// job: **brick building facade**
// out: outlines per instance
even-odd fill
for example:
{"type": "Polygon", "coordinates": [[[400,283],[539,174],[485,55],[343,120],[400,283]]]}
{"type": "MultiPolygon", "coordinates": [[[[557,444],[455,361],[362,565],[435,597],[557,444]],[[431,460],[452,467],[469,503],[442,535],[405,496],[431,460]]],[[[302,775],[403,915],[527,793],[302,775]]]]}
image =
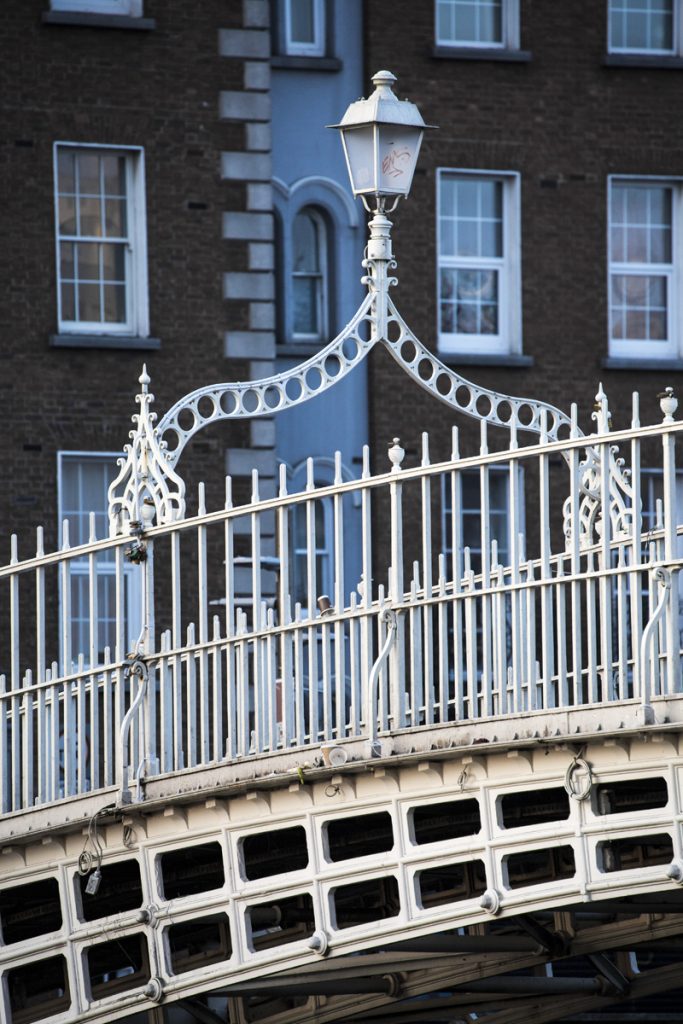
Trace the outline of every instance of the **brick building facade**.
{"type": "MultiPolygon", "coordinates": [[[[272,278],[260,268],[272,262],[272,220],[261,208],[270,176],[269,129],[269,40],[265,2],[203,3],[201,19],[194,8],[175,0],[95,3],[66,0],[11,0],[3,17],[1,100],[5,138],[0,172],[3,190],[0,323],[4,362],[2,467],[6,484],[0,502],[3,535],[45,522],[48,546],[56,537],[59,452],[119,453],[127,437],[141,365],[146,361],[159,413],[192,388],[217,380],[252,376],[247,338],[257,353],[262,325],[272,324],[272,278]]],[[[221,501],[226,448],[261,443],[245,426],[225,424],[203,432],[184,458],[182,470],[191,479],[205,478],[212,488],[212,500],[221,501]]]]}
{"type": "MultiPolygon", "coordinates": [[[[582,427],[589,429],[593,398],[601,379],[608,394],[615,427],[630,423],[632,389],[641,390],[644,423],[658,420],[657,394],[683,370],[683,324],[677,310],[682,258],[677,251],[683,150],[677,131],[681,66],[675,31],[683,14],[679,1],[660,7],[670,13],[639,25],[625,2],[542,4],[524,0],[488,4],[449,0],[420,4],[399,0],[388,20],[380,4],[366,4],[366,69],[389,68],[399,77],[398,94],[417,102],[426,120],[441,127],[425,138],[410,198],[397,210],[394,237],[399,283],[396,296],[400,309],[420,339],[467,378],[502,392],[544,399],[569,412],[570,402],[579,402],[582,427]],[[457,200],[459,184],[483,183],[478,201],[501,202],[503,250],[456,249],[448,224],[476,215],[465,190],[457,200]],[[491,269],[498,276],[500,331],[464,324],[460,336],[453,328],[455,276],[473,268],[490,275],[463,287],[461,313],[486,306],[491,269]],[[663,244],[661,253],[636,251],[648,232],[663,244]],[[616,234],[630,231],[631,252],[616,253],[616,234]],[[658,214],[650,206],[648,229],[640,212],[650,202],[663,206],[658,214]],[[643,328],[643,307],[660,312],[643,328]],[[612,211],[612,267],[608,247],[610,206],[612,211]],[[490,13],[491,22],[474,21],[477,10],[490,13]],[[503,288],[507,288],[507,312],[503,307],[503,288]]],[[[399,394],[400,402],[372,401],[373,445],[383,448],[397,430],[410,450],[417,451],[420,429],[431,429],[438,458],[447,457],[449,413],[404,378],[400,370],[378,355],[372,365],[370,395],[399,394]]]]}

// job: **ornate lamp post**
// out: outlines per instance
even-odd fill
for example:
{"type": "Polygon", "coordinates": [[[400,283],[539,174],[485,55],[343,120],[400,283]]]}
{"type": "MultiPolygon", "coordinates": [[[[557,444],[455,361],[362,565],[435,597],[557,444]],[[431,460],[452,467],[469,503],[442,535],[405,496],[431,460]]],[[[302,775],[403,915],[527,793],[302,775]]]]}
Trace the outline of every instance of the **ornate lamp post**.
{"type": "Polygon", "coordinates": [[[561,426],[578,436],[578,429],[565,413],[546,403],[509,396],[472,384],[443,363],[418,340],[398,312],[389,292],[396,279],[387,273],[394,265],[388,215],[409,192],[426,124],[414,103],[396,98],[392,88],[396,78],[388,71],[380,71],[372,78],[376,88],[369,98],[352,103],[337,126],[340,131],[353,191],[372,215],[369,224],[370,236],[363,265],[368,292],[355,315],[341,333],[312,358],[280,374],[252,382],[211,384],[193,391],[180,400],[156,423],[145,369],[140,379],[142,389],[136,400],[141,410],[132,417],[135,425],[119,473],[108,494],[111,533],[131,533],[131,523],[141,523],[145,506],[149,523],[153,506],[157,525],[183,518],[185,509],[184,484],[175,467],[186,444],[199,429],[218,420],[266,416],[301,403],[327,390],[353,369],[378,342],[383,344],[417,384],[454,410],[512,431],[527,430],[556,441],[561,426]]]}

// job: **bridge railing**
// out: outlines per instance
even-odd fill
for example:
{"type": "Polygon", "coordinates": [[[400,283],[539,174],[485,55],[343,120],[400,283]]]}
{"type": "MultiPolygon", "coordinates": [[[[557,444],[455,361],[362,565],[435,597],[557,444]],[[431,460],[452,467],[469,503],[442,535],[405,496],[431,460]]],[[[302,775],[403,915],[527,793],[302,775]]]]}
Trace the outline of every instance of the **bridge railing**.
{"type": "Polygon", "coordinates": [[[34,556],[21,560],[13,537],[11,561],[0,569],[0,805],[5,814],[117,785],[124,799],[142,794],[141,780],[163,774],[357,738],[376,741],[388,733],[621,701],[640,702],[646,719],[652,698],[681,693],[679,590],[681,517],[674,441],[682,426],[669,417],[656,426],[640,427],[636,410],[629,430],[538,441],[520,448],[516,429],[493,451],[483,423],[479,451],[465,457],[454,430],[450,459],[432,464],[426,435],[416,465],[407,465],[398,441],[390,447],[388,472],[371,473],[367,451],[359,479],[343,481],[339,459],[334,483],[318,486],[311,462],[306,489],[289,495],[284,469],[276,496],[261,499],[255,474],[251,501],[235,506],[228,480],[225,507],[207,512],[201,491],[198,515],[130,535],[69,547],[67,531],[59,550],[45,554],[40,530],[34,556]]]}

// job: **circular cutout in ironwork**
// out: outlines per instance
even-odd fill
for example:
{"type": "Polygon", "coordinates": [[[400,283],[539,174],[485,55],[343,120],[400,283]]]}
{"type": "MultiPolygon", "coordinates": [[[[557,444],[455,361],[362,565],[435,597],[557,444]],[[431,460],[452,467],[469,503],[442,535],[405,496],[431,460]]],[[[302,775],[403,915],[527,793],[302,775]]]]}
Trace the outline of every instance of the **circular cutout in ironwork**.
{"type": "Polygon", "coordinates": [[[259,410],[261,402],[259,394],[255,389],[251,388],[242,393],[242,408],[249,414],[254,414],[259,410]]]}
{"type": "Polygon", "coordinates": [[[205,395],[198,400],[197,407],[198,414],[201,419],[206,420],[213,418],[218,411],[213,396],[205,395]]]}
{"type": "Polygon", "coordinates": [[[422,357],[418,363],[417,370],[419,376],[424,382],[428,382],[433,379],[435,372],[435,366],[432,361],[425,357],[422,357]]]}
{"type": "Polygon", "coordinates": [[[187,407],[180,410],[177,417],[177,422],[180,430],[186,433],[193,431],[197,423],[197,419],[193,409],[187,407]]]}
{"type": "Polygon", "coordinates": [[[402,360],[411,365],[417,357],[417,348],[412,340],[408,339],[403,342],[400,347],[400,355],[402,360]]]}
{"type": "Polygon", "coordinates": [[[323,376],[320,368],[315,366],[307,369],[305,376],[305,385],[308,390],[313,393],[320,389],[323,383],[323,376]]]}
{"type": "Polygon", "coordinates": [[[443,397],[448,397],[452,388],[452,381],[449,375],[445,372],[441,371],[437,376],[436,381],[436,388],[438,393],[443,397]]]}
{"type": "Polygon", "coordinates": [[[285,383],[285,393],[286,399],[290,402],[298,401],[303,396],[303,383],[299,377],[292,377],[285,383]]]}
{"type": "Polygon", "coordinates": [[[490,416],[493,410],[493,403],[489,395],[484,394],[480,394],[475,401],[475,407],[477,414],[483,418],[486,418],[490,416]]]}
{"type": "Polygon", "coordinates": [[[235,390],[228,390],[223,392],[220,398],[220,407],[223,414],[229,416],[234,415],[238,407],[237,396],[235,390]]]}
{"type": "Polygon", "coordinates": [[[266,388],[263,396],[264,402],[268,409],[274,410],[280,407],[284,400],[284,396],[282,390],[278,387],[274,386],[270,386],[266,388]]]}
{"type": "Polygon", "coordinates": [[[334,354],[327,357],[324,362],[324,370],[329,380],[337,377],[341,371],[342,367],[341,361],[337,355],[334,354]]]}
{"type": "Polygon", "coordinates": [[[462,384],[457,387],[455,394],[455,401],[458,406],[463,409],[469,408],[472,400],[471,390],[467,385],[462,384]]]}
{"type": "Polygon", "coordinates": [[[401,324],[395,317],[388,320],[387,329],[387,339],[391,344],[395,344],[399,342],[403,334],[403,329],[401,324]]]}
{"type": "Polygon", "coordinates": [[[357,336],[362,343],[368,343],[372,335],[372,322],[368,317],[364,317],[358,324],[355,332],[357,336]]]}
{"type": "Polygon", "coordinates": [[[352,362],[357,358],[359,351],[359,345],[358,340],[354,337],[349,337],[344,339],[341,348],[341,354],[347,361],[352,362]]]}

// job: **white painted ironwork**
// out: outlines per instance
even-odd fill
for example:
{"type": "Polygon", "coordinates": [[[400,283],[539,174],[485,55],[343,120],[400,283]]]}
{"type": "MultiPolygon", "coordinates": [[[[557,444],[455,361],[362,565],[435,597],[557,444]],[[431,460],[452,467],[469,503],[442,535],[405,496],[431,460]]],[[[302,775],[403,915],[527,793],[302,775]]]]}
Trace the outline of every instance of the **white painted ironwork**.
{"type": "MultiPolygon", "coordinates": [[[[389,737],[438,729],[450,737],[479,723],[513,724],[522,716],[621,704],[635,722],[652,722],[657,701],[681,695],[679,593],[683,527],[676,499],[675,441],[682,425],[672,420],[672,398],[666,395],[661,424],[641,427],[635,400],[632,428],[560,440],[551,438],[543,410],[538,411],[539,443],[519,447],[517,421],[507,424],[508,448],[491,451],[485,419],[478,451],[465,455],[454,430],[452,459],[432,465],[425,435],[420,465],[408,466],[397,439],[389,450],[388,471],[371,475],[367,451],[360,479],[342,479],[339,455],[334,483],[317,487],[311,473],[301,493],[288,494],[284,471],[278,496],[262,500],[256,472],[250,502],[234,506],[229,479],[225,507],[208,511],[200,488],[198,515],[153,526],[150,501],[132,535],[89,540],[87,544],[45,553],[42,530],[38,532],[35,556],[21,560],[13,537],[10,563],[0,569],[0,596],[10,611],[9,630],[0,639],[0,659],[10,672],[0,677],[0,808],[8,814],[117,786],[120,802],[144,800],[146,783],[164,775],[359,740],[380,754],[389,737]],[[96,594],[96,561],[105,552],[116,570],[116,650],[79,649],[66,598],[57,623],[48,615],[58,586],[67,598],[74,566],[88,565],[87,587],[96,594]],[[592,497],[611,513],[592,518],[590,545],[565,523],[580,521],[585,481],[585,449],[595,452],[600,478],[592,497]],[[316,563],[316,506],[327,502],[335,553],[330,563],[329,597],[321,592],[316,563]],[[351,506],[359,506],[363,579],[344,579],[344,518],[351,506]],[[481,499],[480,538],[472,550],[464,545],[462,481],[477,477],[481,499]],[[641,529],[642,462],[661,471],[663,496],[650,529],[641,529]],[[305,602],[293,598],[290,527],[295,516],[304,524],[305,602]],[[276,518],[275,597],[266,597],[261,582],[261,538],[271,517],[276,518]],[[506,537],[491,533],[491,479],[508,481],[506,537]],[[140,609],[125,609],[124,561],[141,576],[140,609]],[[124,649],[129,613],[143,626],[136,651],[124,649]],[[623,489],[625,469],[614,456],[614,442],[630,452],[629,491],[623,489]],[[236,552],[248,553],[248,572],[236,560],[236,552]],[[618,489],[621,503],[614,514],[612,496],[618,489]],[[563,513],[556,494],[569,494],[563,513]]],[[[605,432],[610,424],[604,413],[595,422],[605,432]]]]}

